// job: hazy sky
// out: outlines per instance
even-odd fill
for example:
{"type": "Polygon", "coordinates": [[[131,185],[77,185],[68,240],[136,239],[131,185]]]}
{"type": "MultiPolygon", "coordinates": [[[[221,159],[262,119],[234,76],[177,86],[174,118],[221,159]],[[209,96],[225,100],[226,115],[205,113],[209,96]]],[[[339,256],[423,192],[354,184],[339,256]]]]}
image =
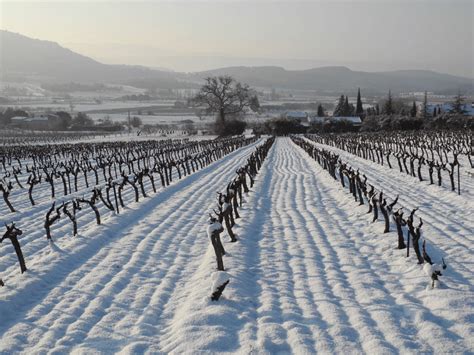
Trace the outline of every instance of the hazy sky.
{"type": "Polygon", "coordinates": [[[443,72],[474,77],[473,0],[440,0],[416,1],[376,0],[281,2],[264,0],[250,1],[113,1],[62,1],[46,2],[6,1],[0,0],[0,28],[37,38],[50,40],[106,63],[140,64],[177,70],[193,71],[228,65],[280,65],[290,69],[306,68],[324,65],[346,65],[353,69],[372,71],[390,69],[430,69],[443,72]]]}

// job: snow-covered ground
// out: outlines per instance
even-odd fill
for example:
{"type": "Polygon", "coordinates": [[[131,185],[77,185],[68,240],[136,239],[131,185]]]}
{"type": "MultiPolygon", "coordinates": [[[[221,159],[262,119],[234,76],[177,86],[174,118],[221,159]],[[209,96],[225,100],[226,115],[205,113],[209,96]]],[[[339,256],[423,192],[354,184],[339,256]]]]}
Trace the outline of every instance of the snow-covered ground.
{"type": "MultiPolygon", "coordinates": [[[[161,130],[154,133],[145,133],[139,129],[134,128],[131,132],[112,133],[88,135],[87,133],[83,133],[84,135],[79,138],[72,138],[54,141],[50,141],[47,137],[42,139],[40,134],[38,137],[38,141],[42,143],[33,143],[37,145],[48,144],[65,144],[88,143],[114,142],[119,141],[136,141],[157,140],[180,139],[186,139],[191,141],[196,140],[211,140],[217,138],[217,136],[208,134],[208,132],[198,131],[196,135],[190,135],[188,131],[176,129],[177,130],[161,130]]],[[[32,144],[25,140],[25,141],[20,137],[11,143],[1,143],[7,145],[32,144]]],[[[247,136],[251,136],[251,130],[247,130],[243,133],[247,136]]]]}
{"type": "MultiPolygon", "coordinates": [[[[113,101],[108,101],[104,103],[87,102],[81,103],[74,103],[73,106],[75,112],[85,112],[95,110],[135,109],[140,109],[144,107],[157,106],[171,106],[170,102],[142,102],[130,101],[126,102],[120,101],[117,102],[113,101]]],[[[62,110],[70,112],[70,102],[57,102],[51,101],[47,102],[41,101],[42,102],[33,101],[31,102],[24,102],[9,104],[4,104],[0,105],[0,109],[5,109],[9,107],[36,110],[47,109],[53,111],[58,111],[62,110]]]]}
{"type": "MultiPolygon", "coordinates": [[[[359,164],[369,178],[400,195],[407,207],[418,205],[424,221],[421,238],[427,238],[429,254],[437,261],[444,257],[448,265],[437,289],[428,288],[430,281],[413,257],[405,258],[405,251],[396,249],[396,232],[383,234],[383,222],[372,223],[366,206],[357,206],[352,197],[300,148],[286,138],[278,138],[267,157],[234,228],[239,241],[234,244],[222,233],[227,254],[223,261],[230,281],[219,302],[212,302],[209,297],[216,260],[206,234],[207,214],[215,204],[216,191],[222,190],[260,142],[244,147],[137,204],[133,204],[119,216],[110,215],[100,227],[90,221],[77,238],[69,237],[71,225],[63,224],[53,232],[59,237],[52,248],[41,235],[33,254],[24,251],[29,272],[20,275],[0,263],[0,274],[8,283],[0,291],[0,352],[73,353],[216,352],[259,353],[439,353],[474,353],[474,257],[471,251],[473,239],[472,203],[446,190],[425,185],[405,186],[407,177],[398,177],[371,162],[360,162],[351,156],[351,164],[359,164]]],[[[41,228],[41,221],[31,220],[31,228],[41,228]]]]}
{"type": "MultiPolygon", "coordinates": [[[[160,125],[170,125],[183,124],[188,123],[186,121],[191,121],[197,124],[211,123],[215,121],[215,117],[209,116],[205,116],[201,119],[194,115],[181,114],[171,115],[143,115],[131,114],[131,117],[139,117],[143,124],[160,125]]],[[[96,121],[102,120],[106,118],[113,122],[127,122],[128,117],[128,113],[115,113],[111,114],[101,113],[92,113],[87,115],[96,121]]]]}

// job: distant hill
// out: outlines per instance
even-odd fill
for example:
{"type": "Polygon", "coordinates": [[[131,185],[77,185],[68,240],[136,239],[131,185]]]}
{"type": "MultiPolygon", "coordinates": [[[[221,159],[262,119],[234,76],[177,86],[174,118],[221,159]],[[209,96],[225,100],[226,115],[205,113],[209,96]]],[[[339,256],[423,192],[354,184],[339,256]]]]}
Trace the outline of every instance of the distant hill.
{"type": "Polygon", "coordinates": [[[234,67],[218,69],[194,74],[193,75],[199,77],[228,74],[252,86],[308,90],[331,93],[353,91],[360,87],[366,93],[386,93],[389,89],[395,92],[430,91],[440,93],[456,93],[459,89],[464,93],[474,93],[474,80],[425,70],[404,70],[385,72],[371,72],[353,71],[346,67],[334,66],[336,67],[324,67],[305,70],[286,70],[280,67],[234,67]]]}
{"type": "Polygon", "coordinates": [[[393,93],[419,91],[452,94],[460,90],[465,94],[474,94],[474,79],[460,77],[423,70],[405,70],[386,72],[371,72],[353,71],[348,68],[338,66],[317,68],[305,70],[287,70],[283,68],[271,66],[253,67],[230,67],[189,74],[153,69],[141,66],[113,65],[104,64],[65,48],[54,42],[33,39],[19,34],[0,30],[0,81],[33,81],[43,83],[121,83],[143,88],[181,88],[198,87],[204,77],[212,75],[230,75],[243,82],[255,87],[301,90],[310,90],[321,93],[344,93],[355,90],[359,87],[367,94],[375,94],[386,93],[390,88],[393,93]]]}
{"type": "Polygon", "coordinates": [[[54,42],[33,39],[25,36],[7,31],[0,30],[0,74],[3,80],[14,80],[19,79],[43,82],[59,82],[98,83],[102,82],[111,83],[132,83],[144,86],[151,82],[159,83],[162,88],[170,88],[183,87],[177,81],[173,73],[165,71],[153,70],[145,67],[120,65],[106,65],[65,48],[54,42]]]}

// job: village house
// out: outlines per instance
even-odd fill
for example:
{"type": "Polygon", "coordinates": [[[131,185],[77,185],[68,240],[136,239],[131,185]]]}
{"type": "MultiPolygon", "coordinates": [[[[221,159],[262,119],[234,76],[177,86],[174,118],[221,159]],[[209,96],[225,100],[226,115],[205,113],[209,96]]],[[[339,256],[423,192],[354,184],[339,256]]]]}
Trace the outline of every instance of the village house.
{"type": "MultiPolygon", "coordinates": [[[[444,113],[448,113],[452,111],[453,107],[451,103],[445,103],[441,104],[428,104],[427,106],[427,110],[430,115],[433,115],[435,109],[437,110],[436,114],[444,113]]],[[[474,103],[470,104],[463,104],[462,109],[463,107],[464,114],[467,116],[474,116],[474,103]]]]}
{"type": "Polygon", "coordinates": [[[45,114],[43,115],[39,115],[32,117],[22,117],[18,116],[11,118],[11,122],[10,127],[17,128],[31,130],[53,130],[58,128],[61,123],[61,119],[57,115],[51,114],[45,114]]]}

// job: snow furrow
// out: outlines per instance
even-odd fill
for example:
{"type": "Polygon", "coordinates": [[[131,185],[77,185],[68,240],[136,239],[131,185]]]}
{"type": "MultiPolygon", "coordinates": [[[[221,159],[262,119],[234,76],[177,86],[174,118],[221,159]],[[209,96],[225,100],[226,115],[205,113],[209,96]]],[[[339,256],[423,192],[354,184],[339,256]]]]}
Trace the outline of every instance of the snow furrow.
{"type": "MultiPolygon", "coordinates": [[[[212,186],[217,185],[234,174],[234,169],[240,165],[254,149],[255,143],[235,152],[204,169],[178,182],[153,198],[147,200],[136,213],[118,218],[104,227],[100,233],[110,236],[113,230],[120,234],[98,247],[97,243],[92,243],[98,253],[94,255],[86,253],[85,258],[76,258],[79,253],[74,250],[68,251],[68,262],[65,266],[65,274],[56,279],[54,273],[50,273],[50,279],[58,282],[58,286],[50,288],[49,294],[43,293],[41,300],[32,310],[28,306],[31,301],[25,294],[18,302],[23,309],[9,315],[14,321],[22,312],[26,317],[24,324],[18,323],[6,332],[2,339],[11,339],[6,343],[11,345],[18,335],[18,327],[26,327],[30,330],[26,339],[15,342],[17,348],[25,350],[29,347],[48,349],[68,349],[73,343],[90,342],[94,344],[99,340],[92,335],[106,333],[109,337],[109,347],[114,339],[118,350],[125,340],[119,334],[135,333],[139,339],[151,333],[147,330],[147,319],[151,317],[156,324],[154,334],[159,328],[159,312],[179,288],[179,279],[189,271],[185,266],[194,261],[190,256],[198,257],[206,246],[206,241],[195,240],[201,224],[196,222],[202,218],[202,209],[211,202],[215,192],[212,186]],[[144,305],[149,305],[148,312],[144,305]],[[45,324],[46,328],[37,326],[45,324]]],[[[4,315],[5,302],[0,306],[4,315]]]]}
{"type": "MultiPolygon", "coordinates": [[[[455,241],[435,228],[423,227],[429,240],[441,240],[440,249],[431,254],[436,260],[442,255],[448,259],[448,269],[444,271],[439,289],[426,288],[430,281],[412,256],[406,259],[405,251],[396,249],[396,231],[384,234],[382,221],[371,223],[366,206],[358,206],[351,195],[308,155],[288,138],[278,138],[269,152],[249,194],[244,194],[245,203],[233,229],[239,240],[231,244],[226,233],[221,235],[225,247],[224,266],[231,280],[218,302],[210,301],[210,275],[215,269],[215,256],[206,234],[207,213],[215,204],[216,191],[222,190],[259,143],[243,148],[199,171],[125,211],[119,217],[112,216],[104,226],[93,226],[71,243],[46,253],[28,276],[29,282],[23,280],[0,301],[0,334],[0,352],[134,353],[321,353],[325,354],[394,353],[471,353],[474,349],[472,272],[468,268],[474,261],[463,245],[446,247],[455,241]],[[456,260],[458,251],[462,260],[456,260]]],[[[389,178],[383,174],[378,181],[369,163],[367,168],[375,181],[389,188],[389,178]]],[[[472,242],[469,235],[451,236],[465,243],[472,242]]],[[[441,223],[449,227],[452,216],[441,223]]],[[[440,217],[438,208],[431,218],[440,217]]]]}
{"type": "MultiPolygon", "coordinates": [[[[378,248],[370,234],[382,236],[382,227],[372,233],[367,231],[375,227],[369,226],[358,218],[354,219],[357,215],[338,206],[348,204],[356,205],[351,196],[341,197],[337,190],[342,188],[308,156],[304,158],[319,168],[320,173],[319,183],[326,182],[327,187],[317,200],[327,201],[325,207],[314,205],[322,215],[328,214],[327,218],[323,217],[320,224],[324,231],[333,230],[332,237],[325,240],[341,239],[345,231],[360,231],[348,233],[348,238],[340,241],[340,245],[345,245],[351,253],[340,255],[340,259],[347,260],[348,267],[356,265],[351,274],[364,274],[362,284],[383,292],[370,301],[365,295],[368,308],[375,308],[389,301],[390,311],[394,311],[393,315],[386,314],[387,308],[376,312],[382,315],[380,323],[382,327],[389,327],[394,324],[403,329],[402,333],[398,334],[397,327],[387,332],[395,341],[407,340],[407,344],[398,344],[397,348],[401,349],[423,351],[462,352],[465,346],[462,342],[463,336],[456,331],[449,329],[454,325],[451,320],[442,318],[449,312],[440,312],[438,301],[449,294],[453,313],[464,314],[462,304],[473,292],[468,288],[458,290],[454,289],[427,297],[423,293],[425,288],[415,290],[414,285],[403,281],[407,271],[418,275],[417,286],[423,286],[423,273],[420,266],[415,265],[411,267],[401,261],[399,267],[395,267],[386,259],[404,258],[404,251],[394,251],[396,236],[390,232],[392,250],[384,246],[378,248]],[[382,270],[391,270],[386,279],[374,280],[373,276],[382,270]],[[339,216],[334,225],[326,225],[331,216],[339,216]],[[412,314],[413,322],[406,316],[412,314]],[[429,298],[437,299],[433,304],[429,298]],[[377,256],[377,252],[384,256],[377,256]],[[428,298],[430,302],[423,302],[428,298]],[[336,210],[338,213],[329,213],[336,210]],[[438,334],[435,338],[432,333],[438,334]],[[323,197],[328,194],[333,196],[323,197]],[[401,294],[400,290],[406,291],[401,294]]],[[[456,278],[456,273],[447,271],[456,278]]],[[[355,291],[361,288],[353,287],[355,291]]],[[[472,305],[472,300],[467,303],[472,305]]],[[[359,214],[363,215],[359,208],[359,214]]],[[[456,280],[453,285],[456,286],[456,280]]]]}
{"type": "Polygon", "coordinates": [[[391,196],[399,195],[400,205],[410,209],[419,207],[418,215],[426,222],[421,234],[428,240],[429,247],[434,253],[439,261],[444,256],[452,265],[452,271],[458,273],[457,278],[470,289],[474,289],[472,282],[473,276],[473,270],[465,262],[471,253],[471,247],[474,240],[474,224],[472,203],[464,196],[459,196],[449,191],[440,191],[434,186],[429,186],[410,181],[411,177],[397,174],[387,167],[363,159],[334,147],[319,144],[309,140],[308,141],[318,147],[326,149],[340,155],[342,160],[349,163],[354,169],[358,169],[367,176],[369,182],[391,196]]]}
{"type": "Polygon", "coordinates": [[[400,200],[403,206],[410,208],[420,207],[424,215],[428,217],[427,221],[432,222],[440,230],[445,223],[455,228],[454,233],[461,237],[455,240],[470,249],[472,241],[471,237],[474,226],[472,217],[472,205],[468,198],[462,195],[458,196],[455,192],[449,191],[441,190],[436,186],[432,186],[419,183],[417,179],[410,176],[400,174],[392,169],[364,159],[340,149],[331,146],[320,144],[307,140],[316,146],[328,150],[340,155],[343,160],[347,162],[355,169],[359,168],[368,178],[368,179],[388,193],[393,194],[400,194],[400,200]],[[439,220],[442,215],[443,219],[439,220]],[[431,203],[434,201],[438,203],[431,203]]]}
{"type": "MultiPolygon", "coordinates": [[[[288,147],[282,156],[282,160],[286,163],[279,180],[292,181],[290,185],[285,187],[279,192],[288,191],[276,206],[276,211],[285,211],[282,225],[293,225],[292,233],[285,235],[283,240],[292,237],[292,244],[307,245],[312,235],[316,234],[317,238],[313,244],[322,263],[321,268],[313,277],[326,273],[329,277],[322,286],[330,297],[321,299],[315,304],[320,307],[326,318],[331,320],[329,333],[334,335],[337,340],[336,345],[342,344],[346,347],[337,349],[338,353],[350,351],[361,352],[369,352],[375,349],[386,352],[394,352],[398,344],[393,344],[387,341],[385,334],[392,334],[384,328],[384,323],[377,320],[377,313],[365,308],[370,301],[365,294],[361,297],[360,283],[353,283],[360,280],[352,268],[368,268],[367,262],[361,258],[355,260],[358,256],[357,250],[348,245],[340,242],[334,243],[334,237],[347,239],[347,230],[342,230],[338,225],[337,214],[326,216],[325,207],[320,205],[326,201],[323,195],[310,167],[300,155],[295,154],[292,147],[288,147]],[[346,344],[338,339],[350,338],[354,344],[360,343],[364,346],[357,351],[357,345],[346,344]],[[339,313],[339,319],[331,318],[331,313],[339,313]],[[319,204],[308,202],[320,200],[319,204]],[[330,236],[326,231],[331,231],[330,236]],[[301,192],[304,187],[305,193],[301,192]]],[[[360,272],[366,280],[369,276],[374,284],[383,283],[374,273],[360,272]]],[[[378,297],[389,298],[389,293],[384,289],[378,297]]],[[[372,300],[377,304],[377,297],[372,300]]]]}
{"type": "MultiPolygon", "coordinates": [[[[243,218],[236,227],[240,237],[238,243],[225,245],[231,256],[224,257],[227,271],[231,276],[231,281],[218,303],[209,302],[207,292],[200,292],[186,302],[183,310],[175,315],[171,329],[181,336],[167,340],[165,351],[189,352],[196,351],[282,353],[434,353],[465,352],[472,348],[472,332],[469,328],[472,307],[463,308],[461,304],[472,304],[470,290],[454,288],[456,280],[449,280],[452,275],[448,270],[445,289],[425,290],[428,280],[414,260],[405,261],[403,252],[390,247],[396,239],[396,233],[383,234],[381,225],[368,223],[365,219],[365,210],[354,206],[353,199],[308,156],[288,139],[278,138],[255,185],[256,194],[250,197],[249,206],[240,213],[243,218]],[[457,325],[447,309],[461,319],[457,325]]],[[[189,283],[190,288],[197,288],[205,282],[210,269],[215,266],[210,252],[189,283]]]]}

